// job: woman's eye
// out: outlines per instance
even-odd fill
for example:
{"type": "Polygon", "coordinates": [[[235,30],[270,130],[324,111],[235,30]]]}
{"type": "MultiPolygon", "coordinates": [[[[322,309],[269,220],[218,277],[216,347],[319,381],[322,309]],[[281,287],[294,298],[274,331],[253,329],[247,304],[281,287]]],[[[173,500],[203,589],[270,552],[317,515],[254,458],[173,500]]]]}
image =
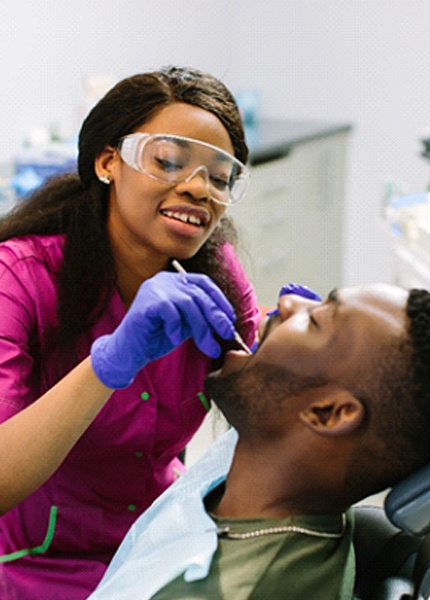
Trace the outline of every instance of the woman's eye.
{"type": "Polygon", "coordinates": [[[161,158],[157,158],[156,161],[159,168],[166,172],[170,172],[175,171],[182,168],[180,164],[176,162],[166,159],[161,158]]]}
{"type": "Polygon", "coordinates": [[[210,179],[217,189],[222,190],[226,190],[229,186],[229,181],[219,177],[213,176],[211,176],[210,179]]]}

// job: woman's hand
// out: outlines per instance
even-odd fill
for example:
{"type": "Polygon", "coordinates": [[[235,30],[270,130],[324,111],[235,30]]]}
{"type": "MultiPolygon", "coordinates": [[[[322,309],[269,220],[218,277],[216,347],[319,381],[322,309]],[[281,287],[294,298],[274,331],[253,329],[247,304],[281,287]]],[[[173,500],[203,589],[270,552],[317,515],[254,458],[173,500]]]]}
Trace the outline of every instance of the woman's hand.
{"type": "Polygon", "coordinates": [[[214,336],[214,333],[224,339],[233,339],[235,315],[230,303],[218,287],[204,274],[179,274],[162,271],[142,284],[129,310],[121,323],[113,333],[101,337],[94,342],[91,349],[91,357],[93,368],[98,378],[107,386],[114,389],[120,389],[129,386],[138,371],[148,363],[167,354],[191,336],[200,350],[212,358],[218,357],[221,349],[214,336]]]}

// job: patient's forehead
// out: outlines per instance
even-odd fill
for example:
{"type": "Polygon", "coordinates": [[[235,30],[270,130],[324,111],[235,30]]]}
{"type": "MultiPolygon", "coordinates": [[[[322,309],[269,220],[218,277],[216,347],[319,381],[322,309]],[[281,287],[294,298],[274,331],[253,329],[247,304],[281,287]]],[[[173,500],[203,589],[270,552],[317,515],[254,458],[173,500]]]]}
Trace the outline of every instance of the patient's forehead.
{"type": "Polygon", "coordinates": [[[373,284],[365,284],[357,286],[346,287],[338,291],[338,296],[341,303],[353,310],[361,311],[362,313],[373,314],[375,318],[378,318],[390,325],[404,328],[406,316],[406,308],[408,296],[408,292],[404,289],[398,286],[382,283],[377,283],[373,284]]]}
{"type": "Polygon", "coordinates": [[[408,291],[399,286],[385,283],[370,283],[368,284],[364,284],[352,286],[348,286],[341,289],[342,294],[354,295],[363,299],[367,298],[373,301],[378,301],[391,303],[397,305],[398,307],[405,306],[408,298],[408,291]]]}

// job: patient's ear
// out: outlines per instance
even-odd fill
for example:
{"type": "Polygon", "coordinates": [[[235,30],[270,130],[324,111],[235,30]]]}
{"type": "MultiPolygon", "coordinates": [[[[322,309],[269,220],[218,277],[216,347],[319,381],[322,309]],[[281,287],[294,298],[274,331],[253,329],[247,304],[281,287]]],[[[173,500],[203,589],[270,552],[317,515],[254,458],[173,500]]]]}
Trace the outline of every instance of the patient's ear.
{"type": "Polygon", "coordinates": [[[299,417],[300,421],[320,435],[333,436],[339,436],[348,434],[357,429],[363,421],[365,416],[365,409],[361,401],[347,391],[343,390],[336,390],[319,399],[311,401],[308,406],[299,413],[299,417]]]}

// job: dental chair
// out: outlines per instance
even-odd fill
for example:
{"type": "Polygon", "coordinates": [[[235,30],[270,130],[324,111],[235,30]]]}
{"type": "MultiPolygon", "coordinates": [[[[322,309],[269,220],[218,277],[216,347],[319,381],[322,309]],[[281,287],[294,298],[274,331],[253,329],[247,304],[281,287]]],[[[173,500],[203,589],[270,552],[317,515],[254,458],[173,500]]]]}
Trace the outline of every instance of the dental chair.
{"type": "Polygon", "coordinates": [[[380,507],[362,505],[353,507],[356,523],[354,541],[356,554],[357,570],[355,590],[353,600],[430,600],[430,466],[426,466],[401,482],[390,491],[385,500],[384,508],[380,507]]]}

